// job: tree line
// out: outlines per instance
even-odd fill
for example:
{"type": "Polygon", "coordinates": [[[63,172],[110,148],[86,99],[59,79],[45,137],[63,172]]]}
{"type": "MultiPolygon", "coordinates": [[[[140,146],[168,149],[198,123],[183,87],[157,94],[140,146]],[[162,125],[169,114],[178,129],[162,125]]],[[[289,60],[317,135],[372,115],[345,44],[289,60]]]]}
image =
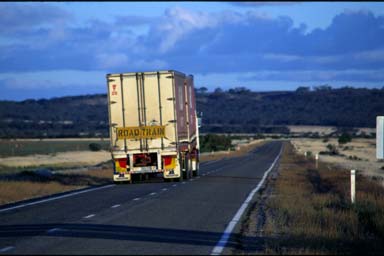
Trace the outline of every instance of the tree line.
{"type": "MultiPolygon", "coordinates": [[[[376,116],[384,115],[384,89],[374,89],[345,87],[337,89],[324,85],[312,89],[308,87],[300,87],[293,91],[255,92],[243,87],[232,88],[226,91],[218,88],[211,92],[204,87],[196,88],[196,95],[197,110],[202,119],[201,133],[288,133],[287,125],[318,125],[344,127],[376,127],[376,116]]],[[[49,99],[14,101],[0,101],[0,138],[35,138],[58,137],[109,137],[107,98],[105,94],[64,97],[49,99]]]]}

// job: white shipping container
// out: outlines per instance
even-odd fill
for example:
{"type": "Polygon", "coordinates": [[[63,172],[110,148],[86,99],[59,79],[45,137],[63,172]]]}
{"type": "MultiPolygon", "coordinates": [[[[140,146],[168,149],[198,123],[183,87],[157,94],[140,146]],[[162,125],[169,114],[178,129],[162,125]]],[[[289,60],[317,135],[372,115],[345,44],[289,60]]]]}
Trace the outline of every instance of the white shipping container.
{"type": "Polygon", "coordinates": [[[193,78],[180,72],[171,70],[169,71],[139,72],[112,74],[107,74],[109,115],[110,129],[111,151],[115,166],[114,181],[125,180],[131,181],[131,175],[147,173],[163,173],[164,178],[176,178],[189,177],[191,172],[198,173],[198,133],[193,78]]]}

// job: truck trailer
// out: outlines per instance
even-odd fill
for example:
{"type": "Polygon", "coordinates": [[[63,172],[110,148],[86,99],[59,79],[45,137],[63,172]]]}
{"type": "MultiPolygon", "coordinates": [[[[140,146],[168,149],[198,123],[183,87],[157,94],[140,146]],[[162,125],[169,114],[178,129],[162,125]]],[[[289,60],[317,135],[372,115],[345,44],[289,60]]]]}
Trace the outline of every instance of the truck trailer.
{"type": "Polygon", "coordinates": [[[138,72],[107,74],[109,122],[111,156],[114,164],[114,171],[113,178],[114,182],[132,182],[134,175],[144,179],[150,176],[162,176],[166,181],[173,180],[179,181],[184,179],[188,179],[199,174],[199,136],[193,76],[172,70],[166,71],[138,72]]]}

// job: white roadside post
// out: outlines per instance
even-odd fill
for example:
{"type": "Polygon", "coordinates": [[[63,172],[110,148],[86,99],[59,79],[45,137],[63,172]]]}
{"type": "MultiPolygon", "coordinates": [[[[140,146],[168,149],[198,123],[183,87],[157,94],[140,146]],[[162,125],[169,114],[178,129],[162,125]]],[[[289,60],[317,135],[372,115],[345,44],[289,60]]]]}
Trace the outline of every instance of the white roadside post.
{"type": "Polygon", "coordinates": [[[355,175],[356,171],[355,170],[351,170],[351,201],[353,205],[355,202],[355,175]]]}
{"type": "Polygon", "coordinates": [[[377,116],[376,125],[376,155],[377,159],[383,159],[384,157],[384,116],[377,116]]]}
{"type": "Polygon", "coordinates": [[[316,166],[316,170],[318,167],[319,154],[317,152],[315,156],[316,166]]]}
{"type": "Polygon", "coordinates": [[[307,158],[307,151],[305,151],[304,154],[305,158],[307,158]]]}
{"type": "Polygon", "coordinates": [[[377,159],[384,159],[384,116],[377,116],[376,121],[376,155],[377,159]]]}

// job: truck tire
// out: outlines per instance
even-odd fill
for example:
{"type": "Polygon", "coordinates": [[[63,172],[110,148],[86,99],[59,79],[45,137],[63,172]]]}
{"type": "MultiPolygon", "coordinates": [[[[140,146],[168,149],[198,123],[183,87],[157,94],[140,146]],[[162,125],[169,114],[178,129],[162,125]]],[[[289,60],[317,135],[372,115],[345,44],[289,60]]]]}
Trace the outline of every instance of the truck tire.
{"type": "Polygon", "coordinates": [[[199,176],[199,165],[197,161],[196,166],[196,168],[193,172],[193,176],[196,176],[194,177],[199,176]]]}

